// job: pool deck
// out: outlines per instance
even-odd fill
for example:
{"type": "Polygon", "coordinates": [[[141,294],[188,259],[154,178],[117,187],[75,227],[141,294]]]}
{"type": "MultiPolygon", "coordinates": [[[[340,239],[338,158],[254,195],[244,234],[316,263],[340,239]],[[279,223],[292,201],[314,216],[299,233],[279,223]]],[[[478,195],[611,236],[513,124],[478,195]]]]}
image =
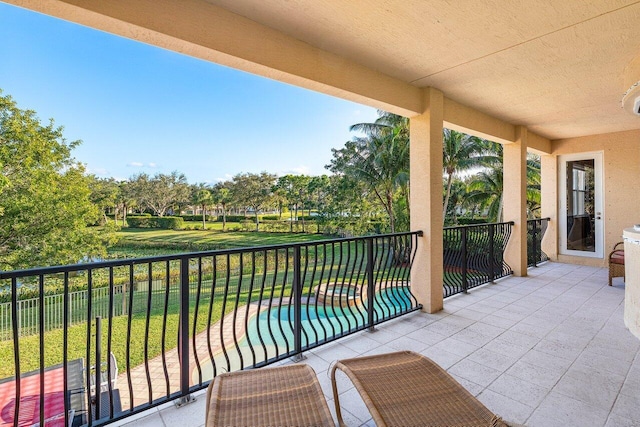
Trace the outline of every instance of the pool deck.
{"type": "MultiPolygon", "coordinates": [[[[331,363],[338,359],[403,350],[413,350],[433,359],[492,410],[507,420],[533,427],[574,426],[640,426],[640,342],[623,325],[624,284],[620,278],[614,280],[614,287],[607,286],[607,269],[556,263],[546,263],[530,270],[528,278],[511,277],[445,300],[445,309],[437,314],[414,313],[380,325],[375,333],[361,332],[308,352],[304,361],[315,369],[332,412],[333,400],[328,372],[331,363]]],[[[181,408],[168,404],[118,423],[137,427],[177,425],[199,427],[204,425],[206,390],[196,394],[196,401],[181,408]]],[[[350,426],[370,426],[374,425],[356,390],[346,378],[339,378],[340,398],[346,423],[350,426]]]]}

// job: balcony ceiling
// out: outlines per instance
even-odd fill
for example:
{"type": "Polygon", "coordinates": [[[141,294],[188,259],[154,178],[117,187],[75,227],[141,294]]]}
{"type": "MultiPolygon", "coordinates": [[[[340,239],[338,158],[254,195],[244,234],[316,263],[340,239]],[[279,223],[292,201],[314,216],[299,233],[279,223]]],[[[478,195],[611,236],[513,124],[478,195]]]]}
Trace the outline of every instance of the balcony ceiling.
{"type": "Polygon", "coordinates": [[[624,81],[624,69],[640,52],[640,1],[622,0],[306,0],[105,0],[3,0],[12,3],[117,34],[266,76],[379,107],[391,106],[390,111],[411,115],[421,111],[420,88],[430,86],[442,91],[447,98],[513,125],[525,125],[533,132],[550,139],[556,139],[640,128],[640,118],[624,112],[620,100],[630,84],[624,81]]]}
{"type": "Polygon", "coordinates": [[[640,2],[625,0],[512,0],[507,2],[498,0],[428,0],[345,1],[337,0],[207,0],[211,3],[321,49],[349,59],[367,67],[418,87],[432,86],[442,91],[451,99],[511,123],[525,125],[538,134],[551,139],[640,128],[640,118],[631,116],[619,107],[621,98],[627,88],[623,82],[624,68],[640,51],[640,2]]]}

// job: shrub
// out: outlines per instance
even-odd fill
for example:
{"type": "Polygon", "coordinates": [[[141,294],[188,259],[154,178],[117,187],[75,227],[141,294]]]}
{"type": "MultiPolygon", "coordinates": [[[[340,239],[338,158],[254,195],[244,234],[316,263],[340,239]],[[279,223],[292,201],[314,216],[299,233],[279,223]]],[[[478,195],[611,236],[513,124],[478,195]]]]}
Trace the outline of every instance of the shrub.
{"type": "Polygon", "coordinates": [[[157,218],[149,215],[128,215],[127,218],[127,223],[129,228],[158,228],[157,218]]]}
{"type": "Polygon", "coordinates": [[[175,230],[180,229],[184,226],[184,220],[180,217],[153,217],[149,215],[134,216],[130,215],[127,218],[128,227],[133,228],[150,228],[173,229],[175,230]]]}
{"type": "MultiPolygon", "coordinates": [[[[226,222],[241,222],[246,220],[250,218],[247,217],[242,215],[227,215],[226,218],[226,222]]],[[[217,222],[221,222],[223,221],[223,217],[222,216],[218,216],[217,222]]]]}
{"type": "Polygon", "coordinates": [[[288,232],[290,229],[290,222],[288,221],[263,220],[261,223],[261,231],[270,232],[288,232]]]}
{"type": "Polygon", "coordinates": [[[482,224],[486,224],[487,222],[486,218],[458,218],[458,224],[461,225],[471,225],[482,224]]]}
{"type": "Polygon", "coordinates": [[[179,217],[171,217],[161,217],[157,218],[158,228],[165,229],[180,230],[184,225],[183,218],[179,217]]]}
{"type": "Polygon", "coordinates": [[[250,231],[255,229],[255,222],[247,219],[240,222],[240,224],[242,231],[250,231]]]}
{"type": "MultiPolygon", "coordinates": [[[[185,221],[189,222],[190,221],[195,221],[202,222],[202,215],[181,215],[180,217],[185,221]]],[[[206,221],[216,221],[218,217],[213,215],[206,215],[206,221]]]]}
{"type": "Polygon", "coordinates": [[[278,220],[280,219],[278,215],[264,215],[262,218],[262,220],[267,221],[278,220]]]}

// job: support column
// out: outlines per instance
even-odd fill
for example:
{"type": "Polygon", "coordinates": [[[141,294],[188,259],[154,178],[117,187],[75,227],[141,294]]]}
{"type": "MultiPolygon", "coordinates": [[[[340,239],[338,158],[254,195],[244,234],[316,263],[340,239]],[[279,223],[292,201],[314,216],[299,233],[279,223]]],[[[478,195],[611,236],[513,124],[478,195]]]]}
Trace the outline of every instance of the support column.
{"type": "Polygon", "coordinates": [[[503,214],[504,221],[514,221],[512,233],[505,251],[505,260],[512,268],[515,276],[527,276],[527,232],[526,199],[526,183],[527,129],[519,125],[516,129],[516,142],[504,145],[503,182],[503,214]]]}
{"type": "Polygon", "coordinates": [[[558,233],[557,229],[558,219],[558,180],[557,157],[543,154],[541,157],[541,218],[550,218],[547,229],[542,241],[542,251],[546,253],[550,260],[558,260],[558,233]]]}
{"type": "Polygon", "coordinates": [[[410,118],[410,219],[412,231],[422,230],[424,234],[419,240],[417,251],[411,274],[412,291],[423,306],[423,311],[433,313],[442,310],[443,306],[443,183],[442,179],[443,127],[443,93],[433,88],[424,88],[423,93],[423,114],[410,118]]]}

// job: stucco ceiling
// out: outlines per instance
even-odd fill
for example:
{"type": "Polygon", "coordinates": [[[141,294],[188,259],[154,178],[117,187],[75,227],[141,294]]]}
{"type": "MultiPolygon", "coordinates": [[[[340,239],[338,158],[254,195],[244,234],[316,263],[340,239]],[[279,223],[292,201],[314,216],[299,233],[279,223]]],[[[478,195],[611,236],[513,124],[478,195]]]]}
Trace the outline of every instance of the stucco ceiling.
{"type": "Polygon", "coordinates": [[[640,53],[640,1],[621,0],[338,0],[208,0],[208,2],[311,45],[418,87],[431,86],[443,91],[449,98],[511,123],[528,126],[532,131],[551,139],[603,133],[640,128],[640,119],[625,112],[619,105],[626,88],[623,79],[625,66],[640,53]]]}

